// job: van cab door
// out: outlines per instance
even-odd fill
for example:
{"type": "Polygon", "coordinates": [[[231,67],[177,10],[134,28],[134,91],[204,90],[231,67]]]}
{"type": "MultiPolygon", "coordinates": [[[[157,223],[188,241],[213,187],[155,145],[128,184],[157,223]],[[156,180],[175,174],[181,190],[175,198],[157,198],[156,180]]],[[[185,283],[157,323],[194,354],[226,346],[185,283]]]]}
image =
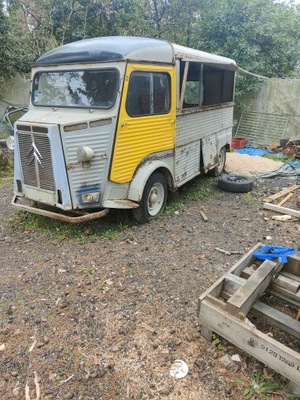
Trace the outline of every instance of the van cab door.
{"type": "Polygon", "coordinates": [[[110,176],[110,180],[117,183],[130,182],[139,164],[149,156],[154,156],[159,153],[168,150],[173,151],[175,142],[175,111],[176,107],[175,94],[175,72],[173,66],[149,66],[137,64],[138,65],[128,64],[126,73],[114,148],[110,176]]]}

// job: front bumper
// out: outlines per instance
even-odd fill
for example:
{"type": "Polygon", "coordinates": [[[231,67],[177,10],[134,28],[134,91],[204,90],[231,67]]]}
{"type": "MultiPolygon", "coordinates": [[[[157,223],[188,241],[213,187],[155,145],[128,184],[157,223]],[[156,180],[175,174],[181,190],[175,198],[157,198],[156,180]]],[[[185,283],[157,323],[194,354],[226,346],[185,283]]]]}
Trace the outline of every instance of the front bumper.
{"type": "Polygon", "coordinates": [[[71,214],[79,214],[75,216],[73,215],[68,215],[71,213],[63,212],[59,212],[51,211],[31,205],[25,204],[19,202],[22,197],[15,195],[14,196],[11,203],[13,207],[32,213],[47,217],[58,220],[71,223],[79,223],[88,221],[104,217],[109,213],[109,209],[106,208],[100,211],[93,211],[89,212],[83,211],[72,211],[71,214]]]}

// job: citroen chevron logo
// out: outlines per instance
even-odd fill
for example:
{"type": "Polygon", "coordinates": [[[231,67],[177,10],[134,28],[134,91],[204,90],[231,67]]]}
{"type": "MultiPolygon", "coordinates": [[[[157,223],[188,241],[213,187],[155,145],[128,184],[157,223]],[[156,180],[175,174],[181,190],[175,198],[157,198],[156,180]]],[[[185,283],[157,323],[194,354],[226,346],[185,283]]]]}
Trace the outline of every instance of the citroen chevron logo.
{"type": "Polygon", "coordinates": [[[32,146],[30,151],[27,156],[29,159],[30,157],[29,164],[29,165],[33,163],[35,159],[37,161],[39,165],[43,168],[42,160],[43,158],[39,150],[34,142],[32,142],[32,146]]]}

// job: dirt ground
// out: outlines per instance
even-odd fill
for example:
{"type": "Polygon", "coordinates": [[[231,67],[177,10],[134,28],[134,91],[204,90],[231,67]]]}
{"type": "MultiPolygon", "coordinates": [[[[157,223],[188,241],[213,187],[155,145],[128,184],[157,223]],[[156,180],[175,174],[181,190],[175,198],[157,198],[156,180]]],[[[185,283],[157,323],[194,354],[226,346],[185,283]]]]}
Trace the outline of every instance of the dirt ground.
{"type": "MultiPolygon", "coordinates": [[[[221,191],[214,180],[200,179],[204,187],[213,194],[200,200],[190,199],[185,195],[200,181],[194,180],[170,199],[166,212],[156,221],[143,225],[135,224],[127,213],[113,213],[102,220],[75,227],[82,235],[62,235],[62,223],[50,232],[26,222],[26,215],[19,216],[10,206],[13,186],[9,183],[0,185],[0,252],[1,256],[0,307],[0,399],[121,400],[129,399],[210,400],[243,399],[243,386],[237,383],[237,378],[247,382],[249,369],[262,369],[262,365],[222,339],[223,350],[201,338],[197,309],[198,298],[246,252],[258,242],[298,248],[300,233],[299,221],[294,218],[285,222],[276,221],[271,218],[273,213],[262,208],[263,198],[295,183],[295,179],[255,179],[253,191],[247,194],[238,194],[221,191]],[[176,359],[185,361],[190,371],[182,380],[170,377],[170,367],[176,359]],[[239,354],[243,360],[233,370],[222,365],[220,358],[225,354],[239,354]],[[209,221],[204,221],[199,211],[204,211],[209,221]],[[226,250],[229,255],[215,248],[226,250]]],[[[285,394],[277,394],[273,399],[285,399],[285,394]]],[[[289,203],[290,208],[297,208],[295,204],[289,203]]]]}

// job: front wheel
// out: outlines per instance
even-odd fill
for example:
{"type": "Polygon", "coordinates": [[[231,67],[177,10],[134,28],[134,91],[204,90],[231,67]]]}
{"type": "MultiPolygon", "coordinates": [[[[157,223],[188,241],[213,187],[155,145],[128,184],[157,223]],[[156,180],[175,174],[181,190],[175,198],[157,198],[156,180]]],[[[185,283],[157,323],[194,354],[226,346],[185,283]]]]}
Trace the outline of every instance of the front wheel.
{"type": "Polygon", "coordinates": [[[145,186],[139,208],[133,210],[133,216],[136,221],[142,223],[147,222],[156,218],[163,212],[166,203],[167,197],[167,184],[166,180],[163,175],[157,172],[152,174],[148,180],[145,186]]]}

